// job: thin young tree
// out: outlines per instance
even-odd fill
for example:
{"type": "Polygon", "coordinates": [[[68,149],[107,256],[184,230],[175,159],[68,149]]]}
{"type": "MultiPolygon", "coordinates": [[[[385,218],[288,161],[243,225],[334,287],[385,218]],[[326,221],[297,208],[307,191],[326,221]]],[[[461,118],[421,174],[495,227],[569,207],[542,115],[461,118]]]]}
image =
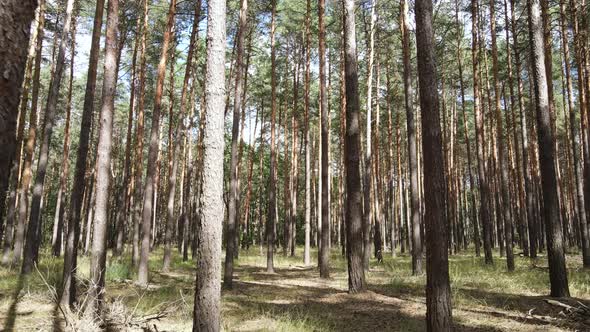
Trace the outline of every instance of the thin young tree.
{"type": "Polygon", "coordinates": [[[570,297],[568,282],[562,231],[560,216],[555,165],[555,153],[553,141],[553,134],[551,126],[547,80],[545,68],[545,60],[543,36],[543,27],[541,17],[540,1],[548,0],[527,0],[529,35],[529,39],[531,43],[531,55],[535,105],[537,122],[537,133],[543,204],[543,217],[545,222],[551,291],[551,297],[570,297]]]}
{"type": "Polygon", "coordinates": [[[142,216],[141,212],[143,187],[142,188],[143,166],[144,127],[145,96],[147,63],[147,37],[149,25],[149,4],[148,0],[142,0],[143,10],[143,24],[141,28],[141,45],[139,51],[139,57],[140,61],[139,74],[137,110],[136,139],[135,155],[134,157],[136,161],[134,194],[133,215],[132,258],[132,265],[137,266],[139,262],[139,247],[140,225],[142,216]]]}
{"type": "Polygon", "coordinates": [[[234,254],[237,242],[233,240],[236,236],[236,227],[239,214],[237,210],[239,209],[238,200],[239,195],[238,188],[239,175],[238,168],[238,149],[240,129],[240,117],[242,110],[242,97],[244,73],[244,64],[245,38],[247,33],[248,15],[248,0],[240,0],[239,26],[237,33],[237,50],[234,97],[231,151],[229,201],[226,241],[226,251],[224,275],[224,286],[228,288],[232,288],[233,269],[234,254]]]}
{"type": "Polygon", "coordinates": [[[377,0],[370,0],[370,18],[368,38],[368,64],[367,85],[366,114],[366,142],[364,166],[364,177],[363,188],[364,192],[363,215],[363,251],[364,249],[363,263],[364,269],[368,271],[371,254],[371,246],[370,242],[371,234],[371,223],[372,217],[371,202],[373,198],[371,195],[371,175],[372,171],[371,156],[372,151],[371,142],[372,108],[373,82],[373,77],[374,57],[376,9],[377,0]]]}
{"type": "Polygon", "coordinates": [[[275,43],[276,35],[276,14],[277,0],[271,0],[272,9],[271,18],[271,31],[270,35],[271,43],[271,122],[270,159],[268,205],[268,218],[266,228],[267,252],[267,273],[274,273],[274,252],[275,241],[276,201],[276,148],[275,144],[276,128],[277,95],[276,88],[277,83],[276,66],[276,47],[275,43]]]}
{"type": "MultiPolygon", "coordinates": [[[[182,119],[181,124],[177,125],[175,134],[172,161],[172,167],[170,171],[168,183],[167,215],[165,233],[165,248],[163,260],[163,271],[169,271],[171,260],[174,215],[175,197],[178,166],[180,157],[180,143],[186,140],[186,125],[182,119]]],[[[192,73],[193,61],[195,54],[196,45],[198,34],[198,27],[201,11],[201,2],[200,0],[195,4],[195,9],[188,53],[187,55],[185,72],[181,94],[180,107],[180,115],[181,119],[186,116],[188,110],[187,106],[189,94],[189,85],[192,73]]]]}
{"type": "Polygon", "coordinates": [[[311,0],[307,0],[305,22],[305,41],[306,45],[305,50],[305,73],[304,96],[304,109],[305,135],[304,139],[305,151],[305,221],[304,264],[306,266],[311,264],[310,246],[311,244],[311,156],[309,115],[310,103],[310,76],[311,42],[310,30],[311,12],[311,0]]]}
{"type": "MultiPolygon", "coordinates": [[[[566,83],[567,88],[569,117],[569,128],[572,140],[572,147],[573,165],[575,177],[575,202],[578,212],[578,220],[580,231],[582,253],[584,266],[590,267],[590,244],[588,231],[587,216],[585,207],[584,176],[582,161],[583,156],[580,156],[581,147],[580,149],[579,130],[576,121],[576,111],[573,104],[573,85],[571,75],[571,66],[570,62],[568,33],[566,29],[567,18],[566,17],[566,0],[560,0],[560,28],[563,46],[563,58],[566,83]]],[[[579,105],[581,109],[580,114],[583,110],[583,106],[579,105]]]]}
{"type": "Polygon", "coordinates": [[[176,7],[176,0],[171,0],[167,16],[167,22],[161,47],[161,53],[157,71],[157,77],[155,93],[154,107],[152,115],[152,121],[148,157],[146,176],[144,191],[141,230],[142,236],[141,241],[139,266],[137,284],[144,287],[148,285],[148,263],[150,251],[150,241],[152,214],[154,209],[154,196],[156,188],[156,179],[158,167],[157,163],[159,152],[160,116],[162,105],[162,100],[168,55],[170,42],[172,38],[176,7]]]}
{"type": "Polygon", "coordinates": [[[496,160],[497,166],[500,171],[500,183],[499,183],[503,205],[501,211],[496,211],[503,214],[505,238],[507,268],[510,272],[514,270],[514,258],[512,242],[512,218],[510,204],[510,181],[508,173],[510,166],[508,160],[508,152],[506,148],[509,140],[508,130],[504,130],[502,123],[501,96],[501,89],[499,75],[498,52],[496,32],[495,0],[490,0],[490,28],[492,44],[492,56],[495,110],[495,119],[498,150],[498,160],[496,160]]]}
{"type": "Polygon", "coordinates": [[[90,279],[85,311],[85,315],[97,319],[101,314],[104,298],[104,291],[105,283],[108,228],[108,214],[110,172],[111,162],[112,140],[114,105],[117,83],[118,28],[119,14],[119,0],[109,0],[107,8],[107,20],[105,46],[104,75],[102,94],[102,105],[100,115],[101,126],[99,132],[97,154],[96,197],[94,215],[94,230],[92,240],[92,251],[90,259],[90,279]]]}
{"type": "Polygon", "coordinates": [[[411,81],[410,44],[410,40],[409,36],[410,30],[408,11],[408,4],[406,0],[401,0],[400,27],[402,38],[403,62],[404,102],[406,112],[407,126],[408,152],[408,164],[410,175],[410,196],[411,196],[409,209],[411,214],[412,232],[412,271],[413,275],[418,275],[422,274],[422,246],[420,232],[419,190],[418,185],[418,167],[416,133],[416,128],[412,101],[413,95],[411,81]]]}
{"type": "Polygon", "coordinates": [[[83,197],[86,189],[86,183],[85,179],[87,160],[91,135],[90,134],[93,116],[98,64],[100,49],[100,41],[102,26],[104,7],[104,0],[97,0],[96,5],[88,66],[88,71],[85,92],[78,146],[70,204],[66,241],[65,245],[64,262],[61,293],[60,300],[62,307],[67,308],[74,303],[76,296],[76,286],[75,275],[77,268],[77,253],[80,234],[80,223],[82,216],[83,197]]]}
{"type": "Polygon", "coordinates": [[[226,19],[226,2],[222,0],[208,0],[207,53],[205,83],[205,121],[203,141],[203,170],[201,174],[202,179],[200,199],[200,215],[198,229],[196,236],[199,244],[197,251],[197,267],[193,319],[193,331],[209,331],[216,332],[220,330],[221,268],[222,225],[224,217],[223,210],[223,179],[224,133],[225,83],[226,19]]]}
{"type": "Polygon", "coordinates": [[[472,53],[473,75],[473,98],[476,135],[476,149],[477,157],[478,177],[480,196],[480,220],[482,224],[483,233],[484,255],[486,264],[493,264],[492,249],[492,240],[491,213],[489,196],[490,192],[487,176],[486,175],[484,142],[484,123],[483,112],[481,106],[479,72],[479,13],[479,5],[478,0],[471,0],[472,18],[472,53]]]}
{"type": "Polygon", "coordinates": [[[326,42],[325,13],[325,0],[319,0],[318,5],[319,45],[319,74],[320,96],[321,122],[321,176],[322,180],[321,187],[321,194],[322,198],[321,207],[321,238],[319,252],[319,266],[321,278],[329,278],[330,271],[329,268],[329,250],[330,246],[329,239],[330,232],[329,179],[329,143],[328,145],[329,135],[328,129],[329,123],[329,115],[326,79],[326,42]]]}
{"type": "Polygon", "coordinates": [[[359,119],[360,107],[358,81],[358,71],[356,41],[355,0],[344,0],[343,9],[345,54],[346,118],[345,160],[346,172],[346,237],[348,272],[348,290],[351,294],[363,291],[365,287],[365,274],[363,264],[363,241],[362,218],[360,161],[361,157],[359,119]]]}
{"type": "Polygon", "coordinates": [[[432,0],[416,0],[415,7],[420,104],[422,115],[422,141],[424,160],[424,182],[426,246],[427,272],[426,299],[427,312],[426,317],[427,331],[453,331],[450,284],[448,266],[448,252],[447,247],[448,231],[444,212],[445,206],[444,198],[445,188],[439,106],[436,63],[434,48],[432,18],[432,0]]]}
{"type": "MultiPolygon", "coordinates": [[[[520,117],[520,141],[522,148],[522,169],[524,180],[524,191],[529,237],[529,254],[530,258],[537,258],[537,230],[535,218],[535,206],[534,188],[529,164],[529,157],[527,120],[524,111],[523,87],[521,75],[521,64],[520,55],[518,47],[513,47],[514,53],[514,60],[515,64],[518,105],[520,117]]],[[[517,22],[515,12],[515,1],[511,0],[510,12],[511,24],[510,28],[512,35],[513,45],[518,45],[517,22]]]]}
{"type": "Polygon", "coordinates": [[[457,49],[459,84],[461,102],[461,106],[463,125],[463,133],[465,141],[467,156],[467,165],[469,178],[471,211],[471,219],[473,226],[473,239],[475,247],[475,253],[477,257],[480,257],[480,253],[481,243],[477,210],[476,199],[476,185],[473,174],[472,161],[472,156],[467,117],[466,114],[466,105],[465,88],[463,72],[463,62],[462,43],[464,35],[462,27],[462,23],[459,19],[459,1],[456,1],[456,9],[455,14],[457,26],[460,31],[457,35],[457,49]]]}
{"type": "Polygon", "coordinates": [[[504,0],[504,7],[505,11],[504,16],[506,24],[506,57],[508,81],[510,96],[510,103],[512,123],[512,134],[514,142],[514,149],[516,160],[515,166],[518,178],[516,192],[518,193],[520,206],[519,217],[520,242],[522,243],[523,252],[525,256],[530,256],[528,236],[529,231],[527,228],[527,218],[530,218],[528,210],[526,206],[526,190],[525,169],[521,167],[522,163],[521,151],[518,142],[518,138],[516,118],[516,109],[523,106],[519,103],[517,107],[517,96],[514,89],[514,79],[512,63],[512,54],[511,50],[514,46],[511,47],[509,35],[511,30],[509,16],[513,8],[508,9],[508,0],[504,0]]]}
{"type": "Polygon", "coordinates": [[[41,143],[37,165],[37,171],[33,187],[33,194],[29,220],[26,237],[22,270],[23,275],[31,272],[38,259],[38,254],[41,241],[42,224],[41,209],[41,202],[44,190],[45,179],[49,160],[50,145],[57,109],[57,105],[59,98],[59,92],[65,64],[65,55],[71,28],[72,14],[74,6],[75,0],[68,0],[66,4],[65,18],[63,28],[61,32],[59,47],[55,63],[54,72],[50,84],[45,112],[43,136],[41,143]]]}
{"type": "MultiPolygon", "coordinates": [[[[130,186],[132,174],[132,155],[133,135],[132,131],[136,106],[136,94],[138,91],[137,68],[138,51],[141,41],[141,36],[140,29],[142,20],[142,16],[138,15],[136,23],[137,29],[134,42],[131,66],[130,88],[129,107],[127,122],[126,140],[125,149],[125,155],[123,167],[123,180],[117,204],[119,208],[116,213],[116,223],[115,246],[113,252],[113,256],[119,256],[123,253],[125,233],[125,222],[128,216],[128,212],[130,207],[133,185],[130,186]]],[[[119,54],[120,56],[122,51],[120,48],[119,54]]]]}
{"type": "Polygon", "coordinates": [[[76,19],[75,16],[72,20],[70,51],[70,59],[68,87],[66,106],[66,121],[64,127],[64,132],[63,153],[61,165],[60,184],[57,200],[52,237],[52,252],[55,257],[61,256],[63,226],[65,209],[64,206],[67,201],[67,185],[69,170],[70,131],[70,127],[72,106],[72,101],[74,74],[74,64],[76,52],[76,44],[75,40],[76,32],[76,19]]]}

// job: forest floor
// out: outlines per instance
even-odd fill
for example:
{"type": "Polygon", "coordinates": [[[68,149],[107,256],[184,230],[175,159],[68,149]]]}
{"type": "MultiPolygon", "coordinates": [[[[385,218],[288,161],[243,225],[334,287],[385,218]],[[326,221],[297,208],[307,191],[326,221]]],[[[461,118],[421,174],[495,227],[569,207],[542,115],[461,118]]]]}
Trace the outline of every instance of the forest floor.
{"type": "MultiPolygon", "coordinates": [[[[265,273],[266,256],[257,247],[241,253],[236,263],[234,288],[222,291],[222,328],[230,331],[425,331],[425,276],[411,276],[411,261],[408,255],[386,256],[382,264],[372,261],[367,278],[369,291],[355,295],[347,294],[346,261],[335,248],[331,256],[331,279],[321,280],[316,267],[305,267],[302,263],[302,248],[298,248],[296,257],[284,257],[279,250],[275,257],[275,274],[265,273]]],[[[542,255],[534,261],[521,256],[516,258],[516,272],[506,272],[504,259],[495,254],[495,266],[485,266],[482,258],[475,258],[471,252],[455,255],[450,258],[450,271],[452,283],[453,318],[457,331],[563,331],[588,330],[590,326],[565,317],[561,308],[546,303],[549,286],[546,256],[542,255]]],[[[192,318],[195,266],[190,259],[186,262],[175,252],[172,269],[167,273],[161,273],[162,250],[156,250],[151,254],[150,269],[150,286],[145,290],[132,283],[135,276],[127,255],[121,259],[110,259],[106,277],[107,323],[113,331],[150,330],[155,331],[191,331],[192,318]]],[[[43,254],[39,269],[26,279],[20,278],[17,269],[0,268],[0,328],[7,331],[83,331],[92,330],[93,323],[64,312],[55,305],[55,288],[61,278],[62,264],[61,259],[50,257],[48,252],[43,254]]],[[[590,305],[590,271],[581,268],[581,258],[576,255],[568,255],[568,262],[571,299],[560,301],[573,305],[590,305]]],[[[81,257],[79,270],[84,278],[88,270],[88,257],[81,257]]]]}

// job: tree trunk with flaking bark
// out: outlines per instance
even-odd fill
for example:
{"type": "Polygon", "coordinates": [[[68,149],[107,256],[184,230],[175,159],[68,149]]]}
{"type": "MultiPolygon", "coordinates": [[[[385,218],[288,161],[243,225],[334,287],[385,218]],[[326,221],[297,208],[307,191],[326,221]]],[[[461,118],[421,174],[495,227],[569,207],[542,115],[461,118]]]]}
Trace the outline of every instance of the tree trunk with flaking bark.
{"type": "Polygon", "coordinates": [[[346,240],[348,269],[348,293],[357,293],[365,290],[365,276],[363,264],[363,255],[361,186],[360,163],[361,156],[360,143],[358,70],[356,44],[355,0],[344,0],[343,7],[345,55],[346,101],[346,138],[345,142],[346,168],[346,230],[347,236],[346,240]]]}
{"type": "Polygon", "coordinates": [[[553,133],[551,127],[550,110],[543,44],[543,29],[541,18],[540,1],[548,0],[527,0],[527,5],[529,17],[529,38],[531,42],[531,55],[533,72],[534,94],[537,119],[539,154],[539,162],[542,182],[543,214],[546,227],[546,234],[549,265],[549,271],[551,286],[551,297],[569,297],[569,291],[562,232],[562,226],[559,220],[559,206],[555,167],[555,154],[553,140],[553,133]]]}
{"type": "Polygon", "coordinates": [[[118,50],[118,25],[119,15],[118,8],[119,0],[109,0],[108,4],[105,46],[104,79],[102,93],[102,106],[100,114],[100,120],[101,124],[99,133],[97,153],[96,199],[94,215],[94,231],[92,245],[92,252],[90,260],[90,282],[86,302],[85,315],[95,319],[101,315],[104,299],[104,289],[105,285],[108,223],[108,216],[109,186],[110,178],[113,120],[117,81],[117,67],[116,62],[118,50]]]}
{"type": "Polygon", "coordinates": [[[206,102],[203,147],[202,191],[200,197],[201,216],[199,222],[197,236],[198,247],[197,252],[197,268],[196,285],[193,318],[193,331],[211,331],[215,332],[220,330],[221,267],[220,263],[221,257],[223,210],[223,180],[224,130],[223,115],[225,90],[225,77],[226,3],[222,0],[208,0],[207,55],[207,62],[205,80],[205,94],[206,102]]]}
{"type": "Polygon", "coordinates": [[[427,308],[426,323],[428,331],[451,331],[453,328],[451,302],[451,294],[448,268],[447,229],[444,217],[444,184],[443,162],[438,95],[431,91],[437,91],[437,84],[436,61],[434,53],[432,18],[432,2],[428,0],[417,0],[415,9],[416,17],[416,35],[418,55],[418,70],[420,94],[420,102],[422,113],[422,137],[424,160],[429,161],[424,163],[425,214],[427,271],[426,304],[427,308]]]}
{"type": "MultiPolygon", "coordinates": [[[[33,81],[32,92],[32,105],[30,113],[29,128],[27,135],[27,140],[25,141],[21,152],[19,143],[17,146],[11,173],[11,179],[13,187],[9,201],[9,208],[7,216],[6,235],[4,241],[2,264],[7,265],[11,263],[11,256],[12,245],[16,240],[20,249],[13,252],[19,254],[14,256],[14,262],[20,261],[21,250],[24,237],[25,225],[25,220],[28,206],[28,187],[31,178],[31,174],[32,155],[34,147],[34,140],[36,133],[37,105],[39,93],[40,81],[40,68],[42,57],[42,46],[44,33],[45,17],[45,1],[41,0],[37,11],[36,28],[32,40],[29,47],[28,60],[30,63],[27,69],[26,77],[33,76],[29,78],[33,81]],[[22,152],[25,152],[25,157],[19,182],[18,170],[22,152]],[[18,211],[16,209],[16,203],[19,200],[18,211]],[[29,182],[23,187],[25,179],[29,182]],[[27,201],[22,205],[25,198],[27,201]]],[[[28,86],[25,81],[23,96],[21,102],[21,106],[18,132],[21,137],[19,141],[17,133],[17,142],[21,141],[24,137],[24,129],[26,109],[28,105],[28,86]]],[[[15,250],[17,246],[15,242],[15,250]]]]}
{"type": "Polygon", "coordinates": [[[20,97],[26,66],[31,24],[38,4],[37,0],[18,1],[14,0],[6,0],[0,6],[0,19],[3,29],[0,39],[0,58],[2,62],[0,66],[1,75],[0,80],[0,144],[3,148],[0,154],[0,229],[3,229],[6,198],[9,183],[10,171],[17,146],[16,145],[16,131],[20,97]]]}
{"type": "Polygon", "coordinates": [[[6,226],[6,233],[5,244],[8,243],[8,252],[10,248],[13,238],[13,229],[16,212],[17,192],[21,176],[21,165],[23,140],[25,125],[25,120],[27,112],[29,98],[29,94],[33,72],[33,66],[35,62],[36,46],[40,28],[41,15],[45,16],[44,11],[45,5],[41,3],[35,12],[35,18],[31,27],[31,37],[29,41],[24,80],[22,87],[22,96],[20,100],[18,116],[18,124],[16,132],[16,142],[13,160],[10,172],[10,176],[8,200],[8,207],[5,206],[0,203],[0,238],[1,240],[6,226]],[[7,208],[6,225],[2,224],[4,217],[5,208],[7,208]]]}

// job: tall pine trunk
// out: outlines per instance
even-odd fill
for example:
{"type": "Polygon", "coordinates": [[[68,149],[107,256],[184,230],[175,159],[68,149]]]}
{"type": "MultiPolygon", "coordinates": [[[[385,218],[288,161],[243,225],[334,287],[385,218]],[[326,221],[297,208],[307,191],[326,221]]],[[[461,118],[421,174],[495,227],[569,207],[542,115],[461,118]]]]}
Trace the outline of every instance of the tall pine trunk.
{"type": "Polygon", "coordinates": [[[330,228],[329,183],[330,185],[329,174],[329,129],[329,116],[326,75],[326,49],[325,12],[325,0],[319,0],[318,4],[319,38],[319,74],[320,96],[321,124],[321,194],[321,238],[319,252],[319,266],[321,278],[329,278],[330,272],[329,268],[330,246],[329,240],[330,228]]]}
{"type": "Polygon", "coordinates": [[[188,53],[186,61],[186,66],[181,95],[180,108],[180,118],[181,123],[177,125],[173,146],[172,167],[170,171],[168,183],[167,216],[165,234],[165,249],[163,261],[163,271],[168,271],[170,266],[171,260],[172,234],[173,222],[175,222],[174,213],[175,198],[178,164],[180,160],[180,145],[186,138],[186,131],[183,117],[185,117],[188,111],[186,106],[188,102],[189,82],[191,78],[193,62],[198,34],[198,27],[201,11],[201,1],[197,1],[194,14],[188,53]]]}
{"type": "Polygon", "coordinates": [[[372,97],[373,85],[374,50],[375,40],[374,42],[376,14],[375,13],[377,0],[370,0],[370,22],[368,36],[368,64],[367,85],[366,114],[366,142],[364,165],[364,177],[363,188],[364,192],[363,213],[363,266],[368,272],[371,253],[370,247],[372,211],[371,210],[371,202],[373,198],[371,195],[371,152],[372,154],[371,139],[372,97]]]}
{"type": "Polygon", "coordinates": [[[66,108],[66,120],[64,130],[64,134],[63,153],[61,165],[60,184],[54,222],[52,242],[52,252],[55,257],[59,257],[61,255],[64,214],[65,210],[64,206],[67,201],[67,192],[68,188],[67,184],[69,172],[70,129],[70,125],[72,105],[72,100],[74,73],[74,69],[76,25],[76,20],[75,16],[72,20],[71,42],[70,49],[70,67],[66,108]]]}
{"type": "Polygon", "coordinates": [[[310,245],[311,247],[311,162],[310,127],[309,122],[310,94],[310,76],[311,42],[310,32],[311,10],[311,0],[307,0],[306,4],[305,31],[305,44],[305,70],[304,99],[304,119],[305,131],[304,135],[305,155],[305,205],[304,218],[305,228],[304,257],[304,265],[307,266],[311,264],[310,245]]]}
{"type": "Polygon", "coordinates": [[[136,139],[135,160],[136,168],[134,194],[133,219],[132,262],[132,266],[137,266],[139,262],[139,248],[140,224],[142,216],[143,188],[142,184],[143,170],[143,154],[144,132],[144,118],[145,100],[146,78],[147,39],[149,18],[148,15],[149,11],[148,0],[143,0],[143,22],[140,52],[139,87],[137,116],[136,139]]]}
{"type": "Polygon", "coordinates": [[[237,51],[233,113],[232,137],[231,146],[230,174],[229,197],[229,203],[226,240],[226,251],[224,275],[224,286],[231,289],[232,288],[233,268],[234,254],[236,249],[236,230],[237,220],[239,215],[238,210],[239,206],[238,201],[239,197],[238,180],[239,175],[238,164],[238,152],[240,125],[240,117],[242,109],[242,98],[244,71],[244,63],[243,59],[245,47],[245,39],[247,31],[248,7],[248,0],[240,0],[239,26],[237,33],[237,51]]]}
{"type": "Polygon", "coordinates": [[[60,301],[63,307],[68,307],[74,303],[76,296],[76,286],[75,275],[77,268],[77,256],[78,244],[80,236],[80,224],[82,217],[82,210],[84,193],[86,188],[85,178],[87,167],[87,160],[91,135],[90,135],[94,110],[94,103],[97,74],[97,69],[100,50],[100,41],[102,26],[102,20],[104,9],[104,0],[97,0],[94,21],[91,44],[87,78],[78,147],[70,205],[67,237],[66,237],[62,286],[60,301]]]}
{"type": "Polygon", "coordinates": [[[6,198],[9,183],[10,171],[16,149],[16,133],[17,121],[22,82],[24,78],[31,25],[38,4],[37,0],[18,1],[14,0],[6,0],[0,9],[0,20],[4,29],[0,35],[0,59],[2,59],[0,70],[3,74],[0,80],[0,144],[3,148],[0,153],[0,230],[3,228],[6,198]]]}
{"type": "Polygon", "coordinates": [[[224,144],[224,117],[225,81],[226,3],[222,0],[208,0],[207,50],[207,60],[205,79],[205,98],[206,102],[203,147],[202,191],[200,197],[200,214],[197,236],[197,241],[199,245],[197,251],[197,269],[193,319],[193,331],[212,331],[216,332],[220,330],[221,266],[222,225],[224,217],[223,210],[223,166],[224,144]]]}
{"type": "MultiPolygon", "coordinates": [[[[24,193],[28,195],[28,188],[31,177],[31,171],[32,155],[34,147],[34,139],[36,135],[37,104],[38,100],[40,83],[39,79],[40,75],[40,68],[42,57],[42,46],[44,34],[45,16],[45,1],[41,0],[37,12],[37,28],[32,42],[30,46],[29,53],[30,68],[26,68],[32,72],[25,75],[32,75],[31,80],[33,82],[31,99],[32,106],[29,115],[29,128],[23,150],[25,156],[21,178],[19,184],[18,170],[21,157],[20,147],[17,143],[17,148],[14,160],[13,171],[11,175],[11,180],[14,186],[14,199],[10,197],[3,251],[2,264],[7,265],[11,263],[10,253],[15,240],[20,241],[19,246],[18,255],[14,254],[14,262],[19,262],[24,238],[25,222],[28,202],[22,205],[22,199],[28,199],[28,197],[23,197],[24,193]],[[23,187],[26,173],[28,175],[26,187],[23,187]],[[18,211],[16,209],[16,201],[19,200],[18,211]]],[[[24,121],[28,100],[27,84],[25,82],[25,90],[21,102],[21,110],[19,126],[24,131],[24,121]]],[[[25,136],[21,135],[21,141],[25,136]]]]}
{"type": "Polygon", "coordinates": [[[496,130],[498,149],[498,160],[496,161],[501,174],[499,184],[501,192],[503,205],[501,210],[496,213],[504,213],[504,224],[507,268],[510,272],[514,270],[514,257],[512,245],[512,218],[510,204],[510,181],[508,173],[509,164],[508,159],[508,152],[506,148],[509,140],[508,130],[504,130],[502,123],[501,96],[501,90],[499,78],[498,59],[498,51],[496,39],[496,27],[495,4],[495,0],[490,0],[490,15],[492,47],[493,80],[494,86],[496,125],[496,130]]]}
{"type": "MultiPolygon", "coordinates": [[[[13,160],[10,172],[10,176],[8,200],[8,207],[5,206],[0,203],[0,239],[2,239],[4,231],[6,231],[5,243],[6,253],[9,255],[13,238],[14,221],[16,214],[17,190],[21,178],[20,174],[21,168],[22,150],[23,140],[29,96],[35,60],[37,40],[40,32],[43,28],[41,25],[41,16],[45,15],[44,11],[46,7],[41,2],[35,13],[35,18],[31,27],[31,37],[29,41],[24,80],[22,87],[23,91],[19,106],[18,125],[16,132],[16,146],[13,160]],[[6,225],[3,225],[5,207],[7,208],[6,225]]],[[[6,257],[7,261],[2,263],[8,263],[8,257],[6,257]]]]}
{"type": "Polygon", "coordinates": [[[137,283],[141,286],[145,287],[148,283],[148,264],[150,249],[150,241],[152,214],[155,210],[154,199],[157,184],[156,181],[158,165],[157,165],[159,150],[160,117],[166,68],[170,42],[175,19],[176,4],[176,0],[171,0],[167,17],[167,23],[161,47],[161,55],[157,70],[157,77],[155,93],[154,107],[152,115],[152,120],[145,185],[143,195],[143,208],[141,222],[141,238],[139,266],[137,283]]]}
{"type": "Polygon", "coordinates": [[[527,0],[527,5],[529,17],[529,38],[531,42],[532,75],[534,86],[534,94],[537,122],[540,173],[541,173],[543,204],[543,217],[545,223],[551,287],[551,297],[569,297],[569,290],[566,267],[562,230],[562,226],[560,222],[555,163],[555,155],[550,115],[550,110],[547,81],[545,66],[545,59],[543,39],[543,29],[541,18],[540,1],[548,0],[527,0]]]}
{"type": "Polygon", "coordinates": [[[412,95],[410,53],[410,40],[409,36],[410,30],[408,12],[408,5],[406,0],[401,0],[400,28],[402,36],[403,60],[404,104],[406,113],[407,125],[408,153],[408,164],[410,175],[410,206],[412,230],[412,271],[413,275],[418,275],[422,274],[422,246],[420,234],[419,188],[418,187],[418,167],[417,153],[416,130],[414,114],[414,110],[412,104],[412,95]]]}
{"type": "Polygon", "coordinates": [[[432,19],[432,0],[416,0],[416,31],[420,101],[422,116],[422,134],[423,140],[424,168],[425,213],[427,272],[426,299],[427,312],[426,317],[427,331],[449,331],[453,330],[450,283],[448,267],[447,234],[447,225],[444,213],[444,200],[445,184],[443,166],[443,157],[441,136],[438,93],[432,93],[438,90],[437,81],[436,61],[434,51],[432,19]]]}
{"type": "MultiPolygon", "coordinates": [[[[576,112],[574,108],[572,93],[573,89],[571,75],[571,68],[569,54],[569,47],[568,34],[566,28],[566,4],[565,0],[560,0],[560,7],[561,33],[563,45],[563,51],[568,99],[569,119],[569,128],[571,132],[572,142],[573,162],[573,166],[575,174],[575,202],[578,212],[578,220],[580,232],[583,261],[584,267],[590,267],[590,247],[587,220],[586,208],[585,207],[584,177],[583,168],[580,152],[579,128],[576,122],[576,112]]],[[[579,108],[583,108],[582,104],[579,108]]]]}
{"type": "MultiPolygon", "coordinates": [[[[463,55],[462,50],[463,30],[459,28],[461,32],[457,38],[457,50],[459,82],[463,128],[464,129],[463,134],[465,141],[467,156],[467,162],[469,181],[470,193],[471,213],[470,217],[473,225],[473,240],[475,247],[475,253],[477,257],[480,257],[481,242],[476,200],[476,185],[473,173],[473,167],[471,147],[469,132],[469,124],[467,120],[465,102],[465,89],[463,75],[463,55]]],[[[455,11],[457,27],[462,23],[459,20],[459,4],[456,0],[456,13],[455,11]]]]}
{"type": "Polygon", "coordinates": [[[479,28],[479,7],[478,0],[472,0],[471,4],[472,12],[472,55],[473,69],[474,113],[476,128],[476,146],[477,154],[480,195],[480,220],[483,227],[484,248],[485,264],[493,264],[492,251],[492,237],[491,212],[490,189],[486,173],[484,144],[485,146],[484,135],[483,113],[480,102],[479,61],[479,38],[478,34],[479,28]]]}
{"type": "Polygon", "coordinates": [[[70,34],[72,15],[75,0],[68,0],[66,6],[65,18],[60,40],[58,53],[55,62],[55,71],[52,77],[50,84],[45,112],[43,136],[41,143],[37,165],[37,171],[33,188],[33,193],[31,209],[27,231],[22,270],[23,275],[31,272],[38,259],[39,248],[41,241],[42,224],[41,205],[45,180],[49,159],[49,150],[57,108],[57,104],[59,99],[59,92],[65,64],[65,55],[68,38],[70,34]]]}
{"type": "Polygon", "coordinates": [[[271,43],[271,121],[270,160],[268,206],[268,218],[266,228],[267,252],[267,273],[274,273],[274,263],[273,259],[275,243],[275,233],[276,211],[276,148],[275,140],[276,132],[275,127],[277,106],[276,79],[276,48],[275,44],[276,26],[276,4],[277,0],[272,0],[271,31],[270,35],[271,43]]]}
{"type": "Polygon", "coordinates": [[[361,157],[359,120],[360,107],[359,103],[358,70],[356,44],[355,0],[344,0],[343,7],[345,57],[346,99],[346,137],[345,144],[346,166],[346,236],[348,271],[348,289],[350,293],[356,293],[365,290],[365,274],[363,264],[363,241],[362,218],[360,161],[361,157]]]}
{"type": "Polygon", "coordinates": [[[93,318],[100,317],[104,300],[104,294],[108,230],[108,208],[112,142],[113,120],[117,81],[118,28],[119,14],[118,9],[119,5],[118,0],[109,0],[108,4],[105,46],[104,75],[102,94],[102,106],[100,114],[100,120],[101,124],[99,133],[96,163],[97,167],[96,184],[96,197],[94,215],[94,231],[92,241],[92,251],[90,261],[90,281],[86,303],[85,314],[93,318]]]}

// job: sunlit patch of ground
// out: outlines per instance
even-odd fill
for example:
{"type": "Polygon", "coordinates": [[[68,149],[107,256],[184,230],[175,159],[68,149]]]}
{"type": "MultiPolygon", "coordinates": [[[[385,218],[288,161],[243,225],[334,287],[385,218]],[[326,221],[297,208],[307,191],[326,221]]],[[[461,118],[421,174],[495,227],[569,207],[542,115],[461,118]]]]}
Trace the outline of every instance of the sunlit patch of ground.
{"type": "MultiPolygon", "coordinates": [[[[223,289],[222,328],[229,331],[425,331],[425,276],[411,276],[410,258],[406,255],[386,256],[382,265],[373,262],[367,275],[368,292],[352,295],[347,293],[346,262],[335,247],[331,257],[331,278],[320,279],[316,266],[303,266],[300,247],[295,257],[285,257],[279,252],[275,257],[275,274],[266,273],[266,256],[261,256],[258,247],[246,252],[241,252],[236,264],[233,290],[223,289]]],[[[570,320],[563,319],[559,309],[544,302],[549,288],[546,257],[542,256],[533,261],[518,256],[516,272],[507,272],[503,258],[495,256],[495,266],[485,266],[482,258],[474,258],[471,252],[450,257],[450,270],[452,285],[454,322],[458,331],[566,331],[583,330],[584,326],[570,320]]],[[[161,331],[189,331],[192,327],[193,292],[195,275],[194,264],[191,260],[184,262],[176,252],[170,272],[161,273],[162,251],[155,250],[150,261],[150,287],[142,289],[134,285],[135,273],[128,256],[118,259],[110,259],[107,271],[107,323],[111,330],[131,331],[145,329],[161,331]]],[[[53,300],[61,278],[62,260],[50,257],[49,253],[43,253],[40,268],[26,279],[19,278],[17,269],[0,268],[0,328],[10,331],[55,330],[91,329],[91,325],[76,321],[76,315],[65,315],[53,300]]],[[[590,306],[590,272],[581,268],[580,258],[568,255],[570,289],[574,299],[563,301],[575,305],[577,300],[590,306]]],[[[80,275],[87,279],[88,258],[80,257],[80,275]]],[[[82,285],[79,293],[85,293],[82,285]]]]}

